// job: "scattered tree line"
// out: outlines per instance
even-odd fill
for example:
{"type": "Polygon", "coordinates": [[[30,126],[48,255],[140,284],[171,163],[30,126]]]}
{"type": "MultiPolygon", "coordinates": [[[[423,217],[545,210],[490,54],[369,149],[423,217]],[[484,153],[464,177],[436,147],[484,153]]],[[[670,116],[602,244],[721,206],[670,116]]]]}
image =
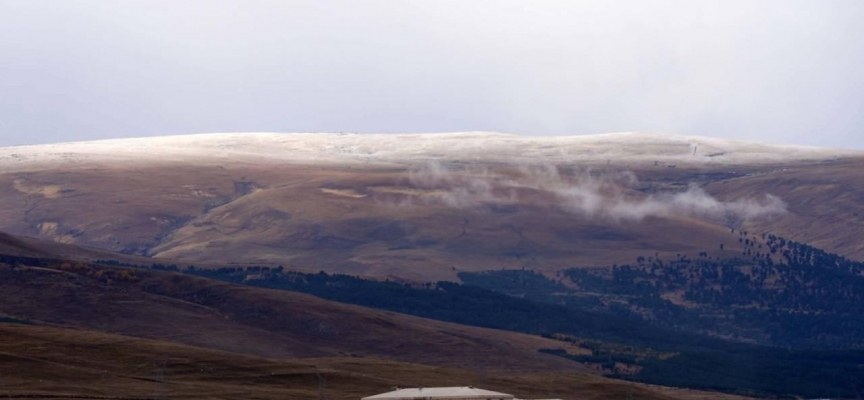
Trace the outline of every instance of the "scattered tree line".
{"type": "MultiPolygon", "coordinates": [[[[832,324],[846,312],[860,312],[861,264],[800,244],[768,236],[763,239],[748,237],[741,240],[753,254],[726,259],[710,258],[706,251],[693,259],[680,255],[672,261],[660,260],[658,256],[642,257],[633,264],[601,269],[570,269],[553,278],[527,271],[501,271],[479,274],[461,274],[464,284],[449,282],[414,284],[323,273],[308,274],[261,266],[210,268],[156,264],[141,266],[102,259],[101,264],[190,274],[232,283],[307,293],[331,300],[468,325],[543,335],[561,340],[563,348],[542,350],[549,354],[604,366],[613,376],[650,383],[758,395],[824,397],[854,397],[854,383],[864,383],[864,350],[841,350],[841,334],[814,349],[760,345],[718,338],[725,332],[742,332],[770,343],[777,340],[806,342],[808,336],[823,332],[819,338],[831,338],[831,330],[817,324],[824,318],[823,324],[832,324]],[[591,350],[591,355],[567,354],[568,338],[579,338],[579,346],[591,350]],[[792,333],[783,336],[773,331],[783,324],[795,325],[792,333]],[[738,328],[747,323],[758,327],[754,333],[738,328]],[[615,368],[620,363],[637,367],[627,372],[615,368]],[[797,325],[793,315],[813,325],[797,325]],[[669,293],[677,293],[680,298],[670,300],[669,293]],[[832,286],[837,295],[826,296],[832,286]],[[831,310],[841,305],[849,307],[843,310],[831,310]]],[[[52,266],[108,282],[112,279],[125,279],[118,273],[98,275],[99,268],[27,258],[0,256],[0,263],[10,265],[52,266]]],[[[860,337],[856,320],[842,326],[860,337]]]]}
{"type": "Polygon", "coordinates": [[[741,341],[801,348],[864,348],[864,290],[864,264],[810,246],[765,234],[763,239],[746,237],[740,239],[747,248],[742,255],[729,258],[713,258],[703,251],[694,259],[681,254],[671,260],[662,260],[658,255],[638,257],[634,264],[595,268],[574,268],[563,271],[556,277],[548,277],[532,271],[515,270],[459,274],[463,282],[513,296],[658,323],[684,331],[713,335],[741,341]]]}

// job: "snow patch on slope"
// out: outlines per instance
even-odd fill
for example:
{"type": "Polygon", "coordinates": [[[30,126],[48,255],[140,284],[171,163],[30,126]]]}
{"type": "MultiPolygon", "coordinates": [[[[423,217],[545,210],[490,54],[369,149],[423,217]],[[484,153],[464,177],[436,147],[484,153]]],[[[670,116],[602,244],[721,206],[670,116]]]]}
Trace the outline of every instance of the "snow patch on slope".
{"type": "Polygon", "coordinates": [[[616,133],[576,136],[528,136],[483,132],[463,132],[434,134],[254,133],[224,133],[109,140],[0,148],[0,166],[5,170],[24,170],[75,164],[128,162],[183,163],[208,163],[245,162],[400,164],[430,161],[449,162],[527,163],[646,163],[661,162],[667,164],[764,164],[826,160],[864,156],[863,152],[788,145],[781,145],[690,136],[644,133],[616,133]]]}

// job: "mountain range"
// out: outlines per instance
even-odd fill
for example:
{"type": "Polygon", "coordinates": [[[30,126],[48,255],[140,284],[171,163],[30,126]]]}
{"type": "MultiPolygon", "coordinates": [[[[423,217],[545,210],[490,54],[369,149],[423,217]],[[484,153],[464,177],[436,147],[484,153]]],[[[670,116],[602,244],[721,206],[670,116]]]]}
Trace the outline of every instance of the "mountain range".
{"type": "MultiPolygon", "coordinates": [[[[120,342],[131,354],[158,346],[167,358],[239,367],[260,379],[261,369],[297,370],[307,398],[316,396],[315,368],[330,370],[347,397],[385,385],[389,371],[433,368],[436,379],[465,385],[486,375],[452,371],[490,371],[489,380],[527,396],[546,378],[561,383],[560,390],[596,398],[613,398],[623,390],[637,390],[647,398],[697,398],[700,394],[625,382],[619,379],[748,395],[855,396],[864,380],[864,327],[856,322],[864,280],[864,193],[864,152],[647,133],[625,133],[564,137],[539,137],[480,132],[444,134],[206,134],[0,148],[0,213],[2,280],[2,335],[36,342],[51,340],[71,343],[38,360],[53,363],[70,347],[120,342]],[[723,371],[756,355],[765,364],[741,376],[723,371]],[[355,362],[367,364],[375,377],[358,389],[355,362]],[[682,380],[680,371],[709,364],[704,371],[682,380]]],[[[175,382],[128,389],[131,397],[158,390],[194,397],[180,388],[210,379],[166,361],[154,370],[172,371],[175,382]]],[[[104,366],[68,363],[55,373],[68,386],[51,390],[22,375],[15,393],[58,390],[81,396],[87,389],[72,384],[72,368],[93,373],[104,366]]],[[[22,361],[31,347],[7,344],[2,352],[22,361]]],[[[264,385],[262,397],[286,394],[264,385]]]]}

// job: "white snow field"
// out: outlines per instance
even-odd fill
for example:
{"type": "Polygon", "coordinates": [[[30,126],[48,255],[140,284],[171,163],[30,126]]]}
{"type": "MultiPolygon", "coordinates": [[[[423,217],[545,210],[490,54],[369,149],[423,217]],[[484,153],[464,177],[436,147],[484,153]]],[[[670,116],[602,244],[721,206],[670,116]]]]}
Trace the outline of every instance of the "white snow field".
{"type": "Polygon", "coordinates": [[[222,133],[107,140],[0,148],[0,172],[7,172],[60,167],[96,163],[216,163],[298,163],[397,164],[429,161],[450,162],[524,163],[642,163],[735,165],[740,164],[775,164],[802,161],[814,161],[864,157],[864,152],[803,146],[781,145],[691,136],[648,133],[615,133],[573,136],[529,136],[484,132],[462,132],[456,133],[421,134],[271,133],[222,133]]]}

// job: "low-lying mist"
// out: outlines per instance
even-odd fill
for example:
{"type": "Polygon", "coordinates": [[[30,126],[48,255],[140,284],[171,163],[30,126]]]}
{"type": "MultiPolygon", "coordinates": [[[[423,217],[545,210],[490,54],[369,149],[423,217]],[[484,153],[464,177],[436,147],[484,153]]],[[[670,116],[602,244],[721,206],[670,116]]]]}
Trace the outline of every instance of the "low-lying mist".
{"type": "Polygon", "coordinates": [[[505,204],[526,203],[530,201],[519,197],[531,192],[545,194],[553,200],[552,204],[566,211],[592,218],[602,218],[615,221],[637,222],[650,217],[691,216],[725,220],[727,224],[736,224],[746,220],[785,213],[787,204],[781,199],[768,193],[732,200],[719,200],[694,184],[684,190],[649,193],[639,190],[640,182],[635,173],[628,171],[569,170],[565,172],[553,164],[525,165],[507,169],[498,169],[467,167],[448,167],[438,163],[428,163],[408,171],[407,184],[421,190],[434,191],[435,195],[414,198],[411,202],[439,202],[451,207],[464,208],[476,207],[488,204],[505,204]]]}

